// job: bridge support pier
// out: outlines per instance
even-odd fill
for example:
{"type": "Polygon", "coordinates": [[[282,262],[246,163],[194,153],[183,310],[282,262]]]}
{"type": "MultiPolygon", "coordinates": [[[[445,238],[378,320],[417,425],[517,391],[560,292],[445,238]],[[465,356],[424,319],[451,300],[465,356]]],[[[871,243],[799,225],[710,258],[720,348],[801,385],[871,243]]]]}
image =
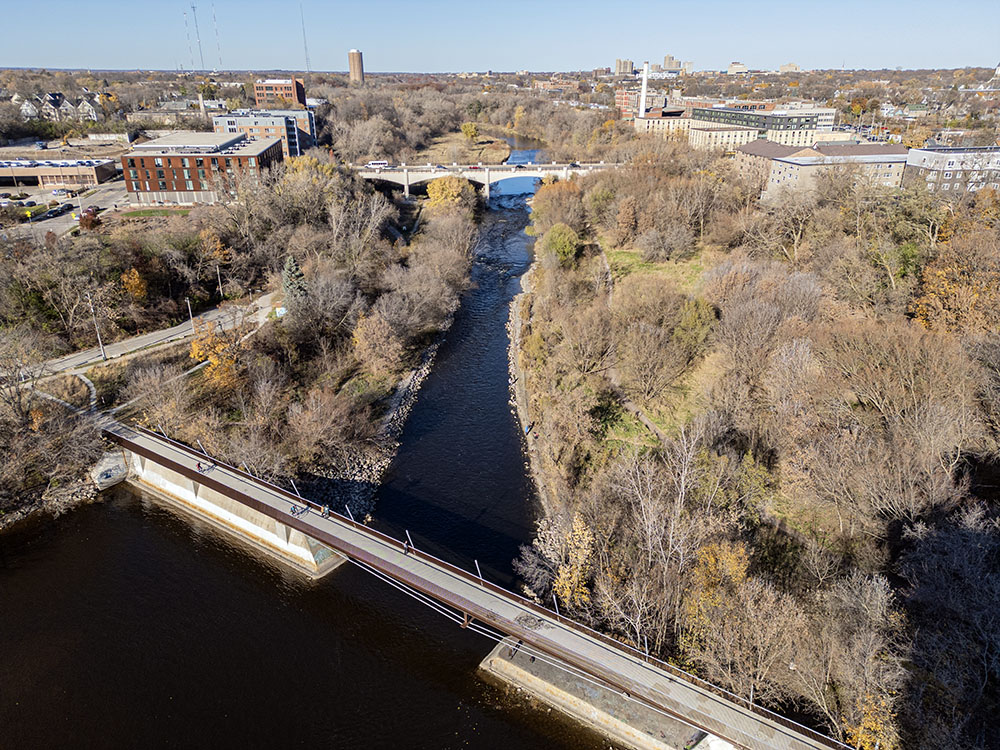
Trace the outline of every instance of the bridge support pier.
{"type": "Polygon", "coordinates": [[[409,172],[408,168],[403,170],[404,184],[404,198],[409,199],[410,195],[410,187],[409,172]]]}

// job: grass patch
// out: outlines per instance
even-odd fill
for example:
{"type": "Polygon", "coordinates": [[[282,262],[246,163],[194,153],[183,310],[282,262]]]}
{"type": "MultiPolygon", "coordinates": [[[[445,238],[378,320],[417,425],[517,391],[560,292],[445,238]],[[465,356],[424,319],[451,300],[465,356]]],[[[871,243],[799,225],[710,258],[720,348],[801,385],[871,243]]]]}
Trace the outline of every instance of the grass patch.
{"type": "Polygon", "coordinates": [[[125,217],[144,217],[169,216],[176,215],[185,216],[189,214],[191,209],[140,209],[138,210],[133,210],[121,213],[120,216],[125,217]]]}
{"type": "Polygon", "coordinates": [[[509,157],[511,150],[506,141],[481,135],[474,141],[470,141],[461,132],[457,132],[438,137],[428,146],[407,159],[407,165],[430,164],[450,165],[454,162],[461,164],[466,163],[501,164],[509,157]]]}
{"type": "Polygon", "coordinates": [[[60,399],[78,408],[88,408],[90,399],[89,390],[84,382],[74,375],[64,374],[47,379],[38,386],[38,390],[60,399]]]}
{"type": "Polygon", "coordinates": [[[689,294],[694,292],[696,286],[706,267],[701,252],[687,259],[662,262],[645,262],[638,251],[629,249],[605,250],[614,280],[633,274],[652,275],[670,280],[678,290],[689,294]]]}

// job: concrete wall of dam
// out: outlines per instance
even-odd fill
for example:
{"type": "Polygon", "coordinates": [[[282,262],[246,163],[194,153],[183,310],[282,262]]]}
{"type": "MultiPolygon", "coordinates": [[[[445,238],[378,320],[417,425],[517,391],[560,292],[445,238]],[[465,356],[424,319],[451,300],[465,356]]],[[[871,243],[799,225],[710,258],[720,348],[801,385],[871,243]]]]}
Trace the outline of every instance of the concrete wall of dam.
{"type": "MultiPolygon", "coordinates": [[[[150,459],[124,450],[128,471],[128,483],[202,519],[312,578],[321,577],[345,562],[345,558],[333,550],[308,536],[227,496],[216,490],[150,459]]],[[[206,466],[206,475],[215,469],[206,466]]]]}

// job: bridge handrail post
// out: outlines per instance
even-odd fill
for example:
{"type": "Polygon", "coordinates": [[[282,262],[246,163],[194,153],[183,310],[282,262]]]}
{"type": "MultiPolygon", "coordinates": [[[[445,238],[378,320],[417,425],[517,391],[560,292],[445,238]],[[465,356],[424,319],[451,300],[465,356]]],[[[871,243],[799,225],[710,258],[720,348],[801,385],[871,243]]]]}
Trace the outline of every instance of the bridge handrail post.
{"type": "Polygon", "coordinates": [[[479,564],[477,559],[474,560],[478,576],[480,580],[481,585],[485,586],[485,582],[483,578],[479,564]]]}

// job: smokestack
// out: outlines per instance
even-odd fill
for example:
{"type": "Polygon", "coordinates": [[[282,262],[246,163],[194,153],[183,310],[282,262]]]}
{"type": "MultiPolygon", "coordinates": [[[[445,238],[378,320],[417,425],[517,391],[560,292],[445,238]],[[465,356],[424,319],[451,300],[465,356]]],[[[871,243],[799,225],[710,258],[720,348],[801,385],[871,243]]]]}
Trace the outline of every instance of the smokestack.
{"type": "Polygon", "coordinates": [[[648,61],[643,63],[642,82],[641,91],[638,117],[645,117],[646,112],[647,88],[649,65],[648,61]]]}
{"type": "Polygon", "coordinates": [[[202,118],[206,120],[208,119],[203,93],[199,91],[198,95],[199,107],[200,113],[202,118]]]}

